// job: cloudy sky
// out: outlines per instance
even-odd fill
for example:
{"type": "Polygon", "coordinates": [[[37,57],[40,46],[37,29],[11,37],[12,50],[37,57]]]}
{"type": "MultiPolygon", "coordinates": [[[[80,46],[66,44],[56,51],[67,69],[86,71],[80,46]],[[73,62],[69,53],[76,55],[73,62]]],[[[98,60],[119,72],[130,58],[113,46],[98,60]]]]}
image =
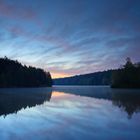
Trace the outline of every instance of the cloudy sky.
{"type": "Polygon", "coordinates": [[[16,59],[24,64],[39,67],[51,72],[53,77],[62,77],[93,72],[105,70],[118,67],[125,62],[125,58],[129,56],[135,62],[140,61],[140,0],[0,0],[0,57],[6,56],[12,59],[16,59]]]}

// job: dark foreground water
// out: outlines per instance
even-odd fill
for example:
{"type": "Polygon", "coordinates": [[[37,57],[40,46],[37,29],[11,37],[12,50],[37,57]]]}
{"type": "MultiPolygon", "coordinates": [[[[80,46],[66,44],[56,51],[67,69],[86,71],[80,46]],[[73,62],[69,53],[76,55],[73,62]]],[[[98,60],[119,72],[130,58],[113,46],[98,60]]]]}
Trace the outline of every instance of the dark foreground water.
{"type": "Polygon", "coordinates": [[[119,90],[111,89],[108,87],[104,87],[100,86],[96,87],[88,86],[84,87],[76,86],[77,87],[72,86],[68,87],[58,86],[59,87],[47,88],[41,88],[19,89],[0,89],[0,140],[6,140],[10,139],[15,140],[26,140],[30,139],[37,140],[140,140],[140,90],[119,90]]]}

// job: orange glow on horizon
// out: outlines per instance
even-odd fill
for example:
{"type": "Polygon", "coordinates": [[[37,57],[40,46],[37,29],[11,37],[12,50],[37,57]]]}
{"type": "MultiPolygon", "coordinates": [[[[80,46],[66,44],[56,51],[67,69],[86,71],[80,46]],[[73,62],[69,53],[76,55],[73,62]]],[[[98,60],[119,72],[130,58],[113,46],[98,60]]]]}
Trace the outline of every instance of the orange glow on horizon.
{"type": "Polygon", "coordinates": [[[54,97],[64,96],[65,95],[64,92],[60,92],[54,91],[52,93],[53,98],[54,97]]]}
{"type": "Polygon", "coordinates": [[[73,75],[62,73],[55,73],[51,72],[51,75],[53,79],[58,78],[60,78],[69,77],[73,75]]]}

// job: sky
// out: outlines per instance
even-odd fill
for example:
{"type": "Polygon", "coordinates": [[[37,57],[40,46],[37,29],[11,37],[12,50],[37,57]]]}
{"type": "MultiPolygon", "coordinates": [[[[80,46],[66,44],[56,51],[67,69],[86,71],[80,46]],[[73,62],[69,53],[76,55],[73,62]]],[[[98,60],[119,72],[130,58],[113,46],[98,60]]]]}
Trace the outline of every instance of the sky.
{"type": "Polygon", "coordinates": [[[140,0],[0,0],[0,57],[6,56],[11,59],[19,61],[24,64],[38,67],[51,72],[53,78],[64,77],[100,71],[117,68],[125,62],[126,57],[130,57],[133,62],[140,62],[140,0]]]}

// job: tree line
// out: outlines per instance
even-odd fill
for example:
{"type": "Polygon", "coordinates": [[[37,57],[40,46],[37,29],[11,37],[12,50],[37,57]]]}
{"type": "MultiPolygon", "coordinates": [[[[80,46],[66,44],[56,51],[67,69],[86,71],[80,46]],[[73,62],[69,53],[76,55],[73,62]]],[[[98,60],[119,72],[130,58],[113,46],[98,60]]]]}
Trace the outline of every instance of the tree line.
{"type": "Polygon", "coordinates": [[[132,63],[130,58],[127,58],[126,60],[126,64],[124,65],[120,68],[114,71],[112,75],[112,83],[111,87],[114,88],[140,88],[140,63],[136,63],[134,64],[132,63]]]}
{"type": "Polygon", "coordinates": [[[32,67],[31,66],[27,67],[26,65],[23,65],[17,61],[11,60],[6,57],[4,58],[0,58],[0,87],[33,87],[48,86],[52,86],[52,80],[51,76],[49,72],[45,72],[43,69],[32,67]]]}
{"type": "Polygon", "coordinates": [[[81,75],[74,76],[72,77],[62,78],[54,79],[53,81],[55,85],[110,85],[111,83],[111,75],[113,70],[107,70],[109,71],[105,71],[92,73],[81,75]]]}
{"type": "Polygon", "coordinates": [[[130,58],[127,58],[126,60],[126,64],[121,67],[121,68],[113,70],[109,70],[105,71],[92,73],[82,75],[72,76],[74,77],[61,78],[55,79],[53,80],[55,85],[109,85],[113,88],[140,88],[140,63],[136,63],[134,64],[132,63],[130,58]]]}

